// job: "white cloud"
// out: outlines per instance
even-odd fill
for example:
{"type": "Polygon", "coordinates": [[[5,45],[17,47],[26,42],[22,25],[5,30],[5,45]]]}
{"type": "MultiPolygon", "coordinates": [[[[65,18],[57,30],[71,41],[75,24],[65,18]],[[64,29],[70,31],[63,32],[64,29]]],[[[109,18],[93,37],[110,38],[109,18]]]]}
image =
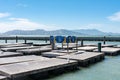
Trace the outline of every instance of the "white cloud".
{"type": "Polygon", "coordinates": [[[2,18],[10,16],[10,14],[8,13],[0,13],[0,18],[2,18]]]}
{"type": "Polygon", "coordinates": [[[0,22],[0,32],[5,32],[10,30],[14,30],[16,29],[19,30],[17,29],[24,30],[29,30],[40,29],[49,30],[53,30],[60,29],[60,28],[54,25],[46,25],[31,21],[29,19],[23,18],[9,18],[8,20],[10,21],[4,22],[0,22]]]}
{"type": "Polygon", "coordinates": [[[116,12],[118,13],[115,13],[112,15],[108,17],[107,18],[112,21],[116,21],[120,22],[120,12],[116,12]]]}
{"type": "Polygon", "coordinates": [[[18,21],[30,21],[28,19],[22,18],[9,18],[9,20],[18,21]]]}

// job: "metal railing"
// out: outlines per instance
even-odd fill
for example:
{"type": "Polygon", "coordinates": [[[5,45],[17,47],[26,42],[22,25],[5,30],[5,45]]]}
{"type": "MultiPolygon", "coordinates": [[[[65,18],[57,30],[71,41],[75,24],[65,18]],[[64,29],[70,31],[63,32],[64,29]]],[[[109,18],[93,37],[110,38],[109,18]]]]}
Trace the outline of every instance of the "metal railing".
{"type": "MultiPolygon", "coordinates": [[[[49,41],[50,37],[26,37],[16,36],[14,37],[0,37],[0,40],[5,40],[5,44],[6,42],[7,44],[8,40],[15,40],[16,42],[17,44],[18,42],[18,40],[24,40],[24,43],[27,43],[27,40],[34,40],[47,41],[45,42],[49,41]]],[[[77,40],[82,42],[85,41],[103,41],[104,45],[106,42],[107,41],[111,41],[120,42],[120,37],[107,37],[103,36],[105,37],[77,37],[77,40]]]]}

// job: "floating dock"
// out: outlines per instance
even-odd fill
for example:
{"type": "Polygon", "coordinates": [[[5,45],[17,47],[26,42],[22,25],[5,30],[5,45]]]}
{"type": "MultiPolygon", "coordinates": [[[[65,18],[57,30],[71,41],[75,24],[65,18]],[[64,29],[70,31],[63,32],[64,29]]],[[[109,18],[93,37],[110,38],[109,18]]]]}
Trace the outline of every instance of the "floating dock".
{"type": "Polygon", "coordinates": [[[0,58],[0,65],[4,65],[8,64],[19,63],[32,61],[39,60],[43,61],[44,60],[48,60],[50,58],[40,57],[42,56],[29,55],[31,56],[26,56],[12,57],[4,58],[0,58]]]}
{"type": "MultiPolygon", "coordinates": [[[[109,55],[114,56],[120,54],[120,48],[108,47],[104,47],[106,48],[101,48],[101,53],[102,51],[105,55],[109,55]]],[[[97,50],[93,50],[97,52],[99,50],[95,49],[97,50]]]]}
{"type": "MultiPolygon", "coordinates": [[[[97,47],[91,46],[86,46],[82,47],[78,47],[77,50],[81,50],[86,51],[93,52],[93,50],[97,49],[97,47]]],[[[76,49],[75,47],[74,49],[76,49]]]]}
{"type": "Polygon", "coordinates": [[[0,51],[0,58],[9,57],[14,57],[19,56],[23,56],[23,53],[11,52],[6,52],[0,51]]]}
{"type": "Polygon", "coordinates": [[[1,48],[2,51],[8,51],[15,52],[17,50],[26,49],[39,48],[41,47],[39,46],[40,47],[36,46],[23,46],[21,47],[13,47],[1,48]]]}
{"type": "Polygon", "coordinates": [[[50,74],[52,70],[58,70],[56,73],[60,71],[59,70],[59,69],[63,69],[64,72],[64,68],[66,71],[68,67],[71,67],[76,66],[77,68],[77,62],[72,60],[66,61],[68,60],[60,59],[49,59],[51,60],[39,61],[40,60],[27,62],[12,64],[4,65],[0,66],[0,74],[2,74],[6,76],[12,80],[15,80],[24,76],[27,76],[36,74],[40,73],[39,74],[42,72],[46,72],[45,73],[49,74],[50,71],[50,74]]]}
{"type": "Polygon", "coordinates": [[[16,43],[12,44],[2,44],[1,43],[0,48],[4,48],[15,47],[20,47],[31,46],[27,44],[18,43],[14,44],[16,43]]]}
{"type": "Polygon", "coordinates": [[[77,53],[74,49],[74,51],[72,50],[66,51],[68,50],[55,50],[51,52],[47,52],[41,53],[42,56],[52,58],[56,58],[58,56],[62,56],[70,54],[81,54],[85,51],[77,51],[77,53]]]}
{"type": "Polygon", "coordinates": [[[8,80],[6,76],[4,76],[0,75],[0,80],[8,80]]]}
{"type": "Polygon", "coordinates": [[[116,46],[113,47],[115,48],[120,48],[120,45],[116,45],[116,46]]]}
{"type": "MultiPolygon", "coordinates": [[[[118,45],[112,44],[102,44],[101,47],[113,47],[118,45]]],[[[92,46],[97,47],[99,45],[95,44],[87,44],[83,46],[92,46]]]]}
{"type": "Polygon", "coordinates": [[[93,52],[85,52],[81,54],[78,54],[74,55],[76,54],[71,54],[63,56],[58,56],[57,58],[70,60],[74,60],[78,61],[79,65],[82,66],[87,66],[91,64],[99,61],[104,59],[104,54],[103,53],[93,52]]]}
{"type": "Polygon", "coordinates": [[[43,55],[41,56],[52,58],[56,58],[58,56],[62,56],[68,54],[66,53],[53,52],[45,52],[40,54],[43,55]]]}
{"type": "Polygon", "coordinates": [[[36,55],[34,54],[38,55],[41,55],[42,52],[48,52],[52,50],[51,48],[45,47],[47,48],[43,47],[38,48],[26,49],[17,50],[17,52],[23,53],[25,55],[33,55],[31,54],[36,55]]]}

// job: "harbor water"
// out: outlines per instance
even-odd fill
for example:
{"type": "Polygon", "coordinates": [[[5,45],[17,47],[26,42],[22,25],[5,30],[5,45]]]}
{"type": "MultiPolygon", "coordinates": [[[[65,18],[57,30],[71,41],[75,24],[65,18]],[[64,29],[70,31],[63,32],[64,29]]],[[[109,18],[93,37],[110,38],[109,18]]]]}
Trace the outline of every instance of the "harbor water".
{"type": "Polygon", "coordinates": [[[46,80],[119,80],[120,78],[120,70],[119,72],[120,68],[120,56],[116,56],[114,57],[105,57],[105,61],[104,59],[103,61],[90,66],[85,68],[80,67],[79,70],[72,72],[67,73],[54,77],[53,77],[49,79],[46,80]]]}

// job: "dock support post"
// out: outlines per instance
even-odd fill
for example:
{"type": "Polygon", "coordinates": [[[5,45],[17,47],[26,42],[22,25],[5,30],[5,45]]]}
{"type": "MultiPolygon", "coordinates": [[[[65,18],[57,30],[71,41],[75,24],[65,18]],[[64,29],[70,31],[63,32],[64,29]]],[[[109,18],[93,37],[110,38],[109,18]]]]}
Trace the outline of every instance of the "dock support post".
{"type": "Polygon", "coordinates": [[[76,41],[76,51],[78,51],[78,41],[76,41]]]}
{"type": "Polygon", "coordinates": [[[7,39],[5,39],[5,43],[7,43],[7,39]]]}
{"type": "Polygon", "coordinates": [[[62,44],[62,50],[63,48],[63,42],[62,44]]]}
{"type": "Polygon", "coordinates": [[[101,43],[98,43],[98,52],[101,52],[101,43]]]}
{"type": "Polygon", "coordinates": [[[67,53],[69,53],[69,43],[67,43],[67,53]]]}
{"type": "Polygon", "coordinates": [[[18,43],[18,37],[16,35],[16,43],[18,43]]]}
{"type": "Polygon", "coordinates": [[[54,41],[52,44],[51,42],[52,48],[53,51],[55,46],[55,45],[54,41]]]}
{"type": "Polygon", "coordinates": [[[27,41],[26,38],[24,41],[26,42],[24,42],[26,45],[27,41]]]}
{"type": "Polygon", "coordinates": [[[107,37],[104,36],[103,44],[106,44],[106,39],[105,38],[107,37]]]}
{"type": "Polygon", "coordinates": [[[83,46],[83,40],[81,40],[81,46],[83,46]]]}
{"type": "Polygon", "coordinates": [[[47,43],[47,40],[44,41],[47,43]]]}

